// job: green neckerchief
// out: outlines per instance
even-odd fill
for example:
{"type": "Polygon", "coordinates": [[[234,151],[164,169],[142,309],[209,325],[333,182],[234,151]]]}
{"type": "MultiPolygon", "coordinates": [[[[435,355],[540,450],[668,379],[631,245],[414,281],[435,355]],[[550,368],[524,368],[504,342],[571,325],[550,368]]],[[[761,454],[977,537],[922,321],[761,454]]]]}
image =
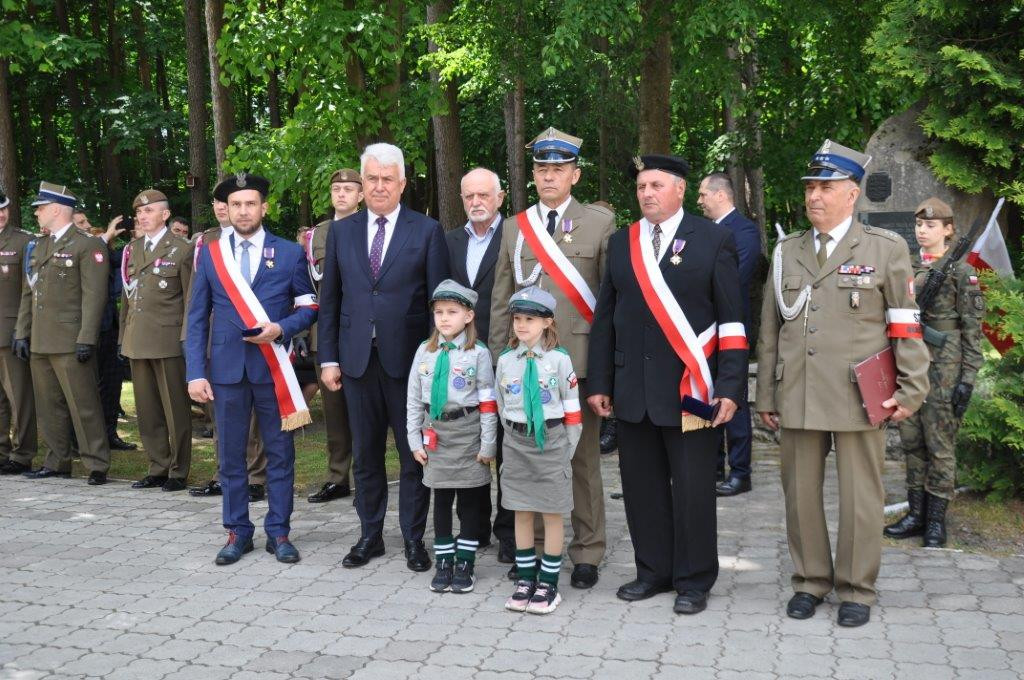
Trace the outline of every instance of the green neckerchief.
{"type": "Polygon", "coordinates": [[[429,413],[432,420],[439,418],[448,400],[448,386],[450,370],[450,350],[455,349],[456,345],[451,342],[442,342],[439,347],[440,352],[435,365],[431,388],[430,408],[429,413]]]}
{"type": "Polygon", "coordinates": [[[532,434],[539,449],[543,451],[546,437],[545,418],[540,393],[539,378],[534,351],[530,350],[526,352],[526,367],[523,376],[524,404],[527,420],[527,433],[532,434]]]}

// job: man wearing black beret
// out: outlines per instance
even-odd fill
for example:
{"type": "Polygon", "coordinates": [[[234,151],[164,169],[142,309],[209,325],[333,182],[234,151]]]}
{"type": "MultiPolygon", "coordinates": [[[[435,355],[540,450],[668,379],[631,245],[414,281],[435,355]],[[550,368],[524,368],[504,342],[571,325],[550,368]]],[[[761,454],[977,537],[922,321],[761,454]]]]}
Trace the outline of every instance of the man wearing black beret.
{"type": "Polygon", "coordinates": [[[748,355],[734,237],[728,229],[683,211],[688,163],[676,156],[648,155],[634,159],[630,170],[643,218],[609,239],[608,257],[591,331],[588,368],[592,396],[586,401],[599,416],[608,417],[614,405],[619,431],[620,469],[627,521],[634,547],[637,578],[619,588],[618,598],[632,602],[674,589],[677,594],[673,611],[682,615],[702,612],[718,573],[715,479],[716,452],[721,443],[722,425],[731,419],[744,392],[748,355]]]}

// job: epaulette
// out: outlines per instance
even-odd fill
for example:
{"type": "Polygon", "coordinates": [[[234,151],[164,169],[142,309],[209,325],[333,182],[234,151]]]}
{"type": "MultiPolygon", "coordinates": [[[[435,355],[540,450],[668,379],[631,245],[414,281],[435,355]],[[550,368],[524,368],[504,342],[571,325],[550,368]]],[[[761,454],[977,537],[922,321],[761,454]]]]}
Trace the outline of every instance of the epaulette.
{"type": "Polygon", "coordinates": [[[568,350],[564,347],[560,345],[554,348],[554,350],[562,353],[568,356],[570,355],[568,350]]]}
{"type": "Polygon", "coordinates": [[[17,232],[27,236],[29,236],[34,238],[40,235],[20,228],[17,228],[16,231],[17,232]]]}
{"type": "Polygon", "coordinates": [[[504,355],[510,352],[514,351],[515,347],[506,347],[499,355],[499,357],[504,355]]]}
{"type": "Polygon", "coordinates": [[[869,225],[864,225],[863,229],[865,233],[883,237],[891,241],[897,242],[903,239],[901,236],[890,230],[869,225]]]}
{"type": "Polygon", "coordinates": [[[614,216],[613,211],[605,207],[600,205],[588,204],[582,204],[584,208],[597,212],[602,215],[607,216],[614,216]]]}
{"type": "Polygon", "coordinates": [[[776,242],[787,241],[797,237],[799,237],[805,234],[807,230],[800,230],[791,232],[785,235],[776,242]]]}

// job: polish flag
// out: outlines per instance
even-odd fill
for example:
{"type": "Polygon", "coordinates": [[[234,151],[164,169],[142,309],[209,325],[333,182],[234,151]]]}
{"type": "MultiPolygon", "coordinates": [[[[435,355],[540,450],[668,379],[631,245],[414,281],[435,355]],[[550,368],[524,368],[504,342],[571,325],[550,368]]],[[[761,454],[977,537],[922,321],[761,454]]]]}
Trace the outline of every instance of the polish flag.
{"type": "MultiPolygon", "coordinates": [[[[1001,231],[997,222],[997,217],[1006,199],[1000,197],[990,218],[985,230],[975,243],[967,257],[966,261],[979,271],[989,270],[994,271],[1001,277],[1015,278],[1009,254],[1001,231]]],[[[983,323],[983,332],[993,345],[1002,355],[1015,344],[1010,337],[1001,335],[997,329],[983,323]]]]}

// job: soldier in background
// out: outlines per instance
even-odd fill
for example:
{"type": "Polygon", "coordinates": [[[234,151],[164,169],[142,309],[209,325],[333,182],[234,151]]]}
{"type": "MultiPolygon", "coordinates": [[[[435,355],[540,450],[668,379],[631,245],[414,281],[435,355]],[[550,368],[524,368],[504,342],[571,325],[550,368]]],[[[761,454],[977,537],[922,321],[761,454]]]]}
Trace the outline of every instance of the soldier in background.
{"type": "MultiPolygon", "coordinates": [[[[906,460],[906,483],[909,509],[904,517],[883,529],[886,536],[899,539],[922,535],[924,547],[943,547],[946,542],[945,513],[954,493],[956,465],[955,452],[956,435],[972,394],[974,381],[983,360],[981,349],[981,323],[985,310],[985,302],[973,267],[962,261],[956,263],[927,310],[922,310],[921,323],[937,333],[933,342],[926,336],[931,359],[929,370],[930,391],[920,411],[898,425],[906,460]]],[[[916,291],[922,291],[930,273],[946,267],[950,240],[955,236],[954,216],[950,206],[933,196],[920,204],[915,212],[916,220],[915,234],[921,249],[913,258],[916,291]]]]}
{"type": "Polygon", "coordinates": [[[20,474],[29,471],[37,449],[36,417],[31,377],[28,364],[14,357],[11,347],[25,279],[23,268],[26,252],[34,241],[35,236],[10,224],[10,199],[0,191],[0,475],[20,474]]]}
{"type": "MultiPolygon", "coordinates": [[[[309,331],[308,349],[312,353],[317,382],[319,386],[325,419],[327,437],[328,479],[319,490],[308,497],[309,503],[323,503],[351,495],[350,476],[352,464],[352,438],[348,420],[348,413],[344,389],[333,391],[326,388],[320,379],[320,368],[317,349],[317,323],[309,331]]],[[[330,183],[331,201],[333,209],[333,220],[339,220],[355,213],[363,199],[362,180],[359,172],[353,169],[341,169],[333,173],[330,183]]],[[[311,278],[318,295],[323,272],[323,261],[326,254],[327,236],[332,220],[326,219],[305,233],[301,241],[306,253],[311,278]]]]}
{"type": "Polygon", "coordinates": [[[76,200],[66,187],[43,182],[34,205],[37,221],[50,236],[39,239],[28,260],[33,281],[24,287],[15,333],[14,354],[30,363],[41,432],[50,452],[39,469],[24,474],[33,479],[69,476],[71,471],[71,446],[69,434],[73,425],[83,463],[89,471],[89,485],[106,484],[110,460],[110,450],[105,433],[97,381],[95,354],[103,308],[107,295],[109,266],[107,249],[103,241],[80,232],[73,226],[72,215],[76,200]]]}

